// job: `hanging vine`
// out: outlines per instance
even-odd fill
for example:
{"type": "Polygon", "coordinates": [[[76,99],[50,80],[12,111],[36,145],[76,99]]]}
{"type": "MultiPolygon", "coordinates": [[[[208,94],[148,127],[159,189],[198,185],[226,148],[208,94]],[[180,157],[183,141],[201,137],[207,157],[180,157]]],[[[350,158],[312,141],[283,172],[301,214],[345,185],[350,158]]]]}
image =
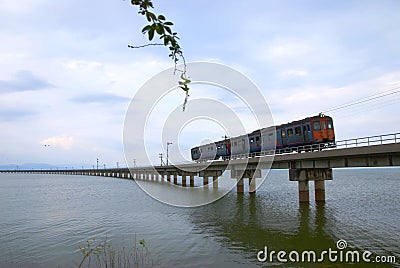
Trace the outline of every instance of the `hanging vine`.
{"type": "Polygon", "coordinates": [[[181,73],[180,77],[179,86],[185,93],[185,97],[183,105],[183,112],[185,110],[189,95],[189,89],[188,84],[192,81],[187,77],[186,68],[186,63],[181,47],[178,42],[179,38],[176,32],[172,31],[173,22],[166,20],[165,15],[157,15],[149,10],[154,9],[153,4],[151,0],[131,0],[131,4],[138,7],[139,9],[138,13],[146,18],[149,24],[142,28],[142,33],[147,35],[149,42],[152,42],[157,35],[162,43],[150,43],[138,46],[128,45],[129,48],[142,48],[150,46],[164,46],[168,47],[170,52],[169,57],[173,60],[174,64],[174,73],[179,72],[181,73]],[[179,60],[182,60],[183,65],[183,69],[177,68],[179,60]]]}

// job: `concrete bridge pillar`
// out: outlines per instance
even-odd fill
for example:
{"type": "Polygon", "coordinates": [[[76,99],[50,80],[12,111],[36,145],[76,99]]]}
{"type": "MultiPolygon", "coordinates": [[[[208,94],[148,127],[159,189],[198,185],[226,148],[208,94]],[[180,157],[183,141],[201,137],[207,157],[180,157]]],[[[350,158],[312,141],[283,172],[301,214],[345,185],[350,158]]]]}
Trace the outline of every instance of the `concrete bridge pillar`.
{"type": "Polygon", "coordinates": [[[237,178],[237,193],[244,193],[244,185],[243,178],[237,178]]]}
{"type": "Polygon", "coordinates": [[[210,184],[209,181],[209,177],[212,177],[212,184],[214,189],[217,189],[218,187],[218,177],[222,175],[222,170],[207,170],[199,172],[199,176],[202,177],[203,177],[203,184],[204,186],[208,186],[210,184]]]}
{"type": "Polygon", "coordinates": [[[186,187],[187,183],[187,179],[186,175],[182,175],[182,186],[185,187],[186,187]]]}
{"type": "Polygon", "coordinates": [[[213,177],[213,187],[214,189],[218,189],[218,177],[219,176],[215,175],[213,177]]]}
{"type": "Polygon", "coordinates": [[[255,177],[253,180],[253,178],[249,178],[249,193],[252,194],[256,192],[256,181],[255,177]]]}
{"type": "Polygon", "coordinates": [[[299,202],[303,203],[304,202],[309,202],[309,181],[307,180],[303,181],[298,181],[298,188],[299,198],[299,202]]]}
{"type": "Polygon", "coordinates": [[[190,187],[194,187],[194,175],[190,175],[190,187]]]}
{"type": "Polygon", "coordinates": [[[325,181],[323,180],[316,180],[314,181],[315,197],[315,201],[318,202],[324,202],[325,200],[325,181]]]}
{"type": "Polygon", "coordinates": [[[292,168],[289,171],[289,177],[290,181],[298,181],[299,193],[299,202],[309,202],[309,182],[310,180],[314,181],[315,197],[316,202],[325,202],[325,180],[332,180],[333,176],[332,175],[332,168],[295,168],[295,164],[293,162],[291,165],[292,168]]]}
{"type": "Polygon", "coordinates": [[[173,182],[176,186],[178,183],[178,174],[176,173],[172,176],[174,177],[173,182]]]}
{"type": "Polygon", "coordinates": [[[249,193],[253,195],[256,191],[256,178],[261,178],[261,170],[259,169],[247,169],[245,170],[232,170],[231,173],[231,178],[236,178],[237,180],[237,193],[243,193],[244,191],[244,183],[243,179],[248,177],[249,181],[249,193]]]}

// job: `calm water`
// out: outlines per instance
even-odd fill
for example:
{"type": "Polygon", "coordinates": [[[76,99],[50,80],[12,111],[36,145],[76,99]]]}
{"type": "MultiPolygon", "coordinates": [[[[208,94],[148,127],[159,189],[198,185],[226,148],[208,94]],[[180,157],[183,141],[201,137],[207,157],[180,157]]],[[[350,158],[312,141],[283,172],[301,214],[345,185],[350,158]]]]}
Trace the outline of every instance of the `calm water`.
{"type": "MultiPolygon", "coordinates": [[[[78,248],[88,238],[107,239],[115,246],[130,245],[134,239],[145,239],[152,256],[160,267],[257,267],[279,265],[280,263],[261,263],[257,261],[257,252],[267,246],[272,250],[312,250],[320,251],[330,248],[336,249],[336,240],[345,239],[350,249],[367,250],[379,255],[395,255],[400,264],[400,169],[348,169],[334,171],[334,180],[326,183],[326,204],[316,206],[312,199],[310,205],[300,206],[297,200],[297,184],[288,180],[288,171],[272,171],[254,196],[247,194],[241,195],[231,192],[224,198],[212,204],[197,208],[177,208],[163,204],[149,197],[140,190],[134,181],[111,178],[76,176],[0,174],[0,267],[76,267],[82,258],[78,248]]],[[[284,266],[293,267],[315,267],[317,264],[292,263],[284,266]]],[[[342,267],[346,264],[327,264],[318,264],[322,267],[342,267]]],[[[351,265],[356,268],[362,265],[351,265]]]]}

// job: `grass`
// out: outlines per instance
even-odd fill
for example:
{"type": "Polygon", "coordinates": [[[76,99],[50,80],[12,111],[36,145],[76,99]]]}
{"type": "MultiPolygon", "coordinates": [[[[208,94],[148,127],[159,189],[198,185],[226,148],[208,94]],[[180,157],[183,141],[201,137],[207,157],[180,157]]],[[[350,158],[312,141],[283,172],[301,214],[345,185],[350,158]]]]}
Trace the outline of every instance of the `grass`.
{"type": "Polygon", "coordinates": [[[82,259],[78,268],[85,267],[126,268],[153,267],[155,264],[152,259],[147,247],[144,238],[137,243],[136,236],[133,245],[129,248],[124,247],[116,248],[106,239],[103,241],[96,241],[96,238],[87,240],[85,245],[80,245],[79,248],[82,254],[82,259]]]}

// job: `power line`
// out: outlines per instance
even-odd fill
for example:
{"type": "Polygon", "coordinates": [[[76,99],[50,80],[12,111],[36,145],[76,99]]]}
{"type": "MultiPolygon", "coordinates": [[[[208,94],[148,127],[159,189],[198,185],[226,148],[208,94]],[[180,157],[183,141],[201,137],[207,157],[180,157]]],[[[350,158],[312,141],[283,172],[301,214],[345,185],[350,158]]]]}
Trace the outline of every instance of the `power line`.
{"type": "Polygon", "coordinates": [[[345,108],[363,103],[377,99],[388,96],[396,94],[400,92],[400,87],[396,87],[386,91],[382,92],[378,94],[372,95],[368,97],[365,97],[355,101],[345,104],[333,107],[324,111],[324,113],[330,112],[338,110],[345,108]],[[393,90],[397,90],[393,92],[391,92],[393,90]]]}

